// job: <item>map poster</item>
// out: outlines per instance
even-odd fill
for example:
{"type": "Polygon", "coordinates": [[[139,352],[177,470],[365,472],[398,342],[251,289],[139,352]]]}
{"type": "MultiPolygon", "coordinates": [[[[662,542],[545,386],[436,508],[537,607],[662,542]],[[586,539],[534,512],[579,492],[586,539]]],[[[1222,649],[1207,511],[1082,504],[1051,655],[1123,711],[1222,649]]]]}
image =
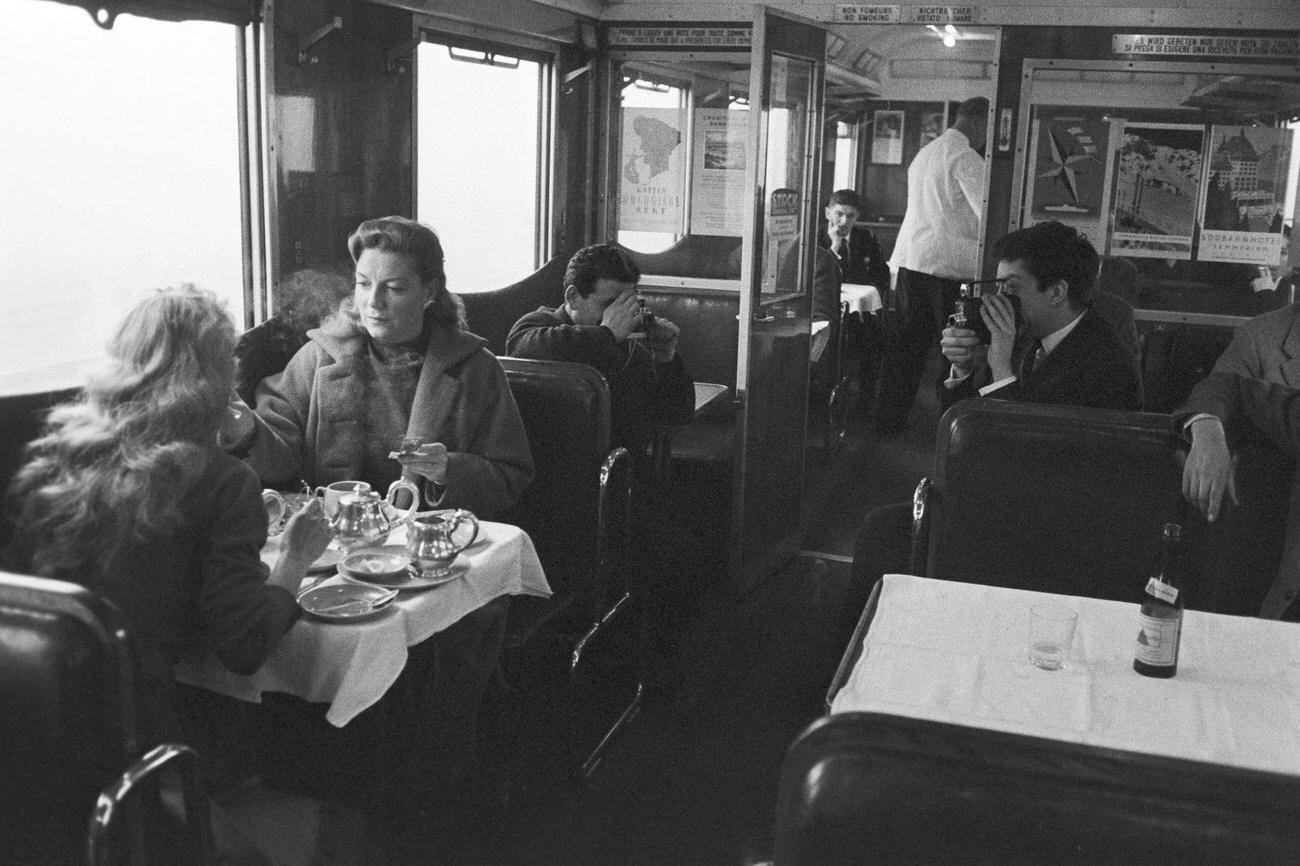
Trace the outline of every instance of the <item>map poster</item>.
{"type": "Polygon", "coordinates": [[[1120,136],[1119,164],[1115,187],[1114,228],[1109,249],[1111,254],[1139,258],[1190,259],[1199,198],[1205,129],[1201,124],[1125,123],[1120,136]]]}
{"type": "Polygon", "coordinates": [[[871,163],[886,165],[901,165],[903,153],[904,112],[900,110],[878,110],[873,112],[871,163]]]}
{"type": "Polygon", "coordinates": [[[1215,125],[1211,127],[1209,148],[1205,171],[1201,234],[1197,258],[1203,261],[1233,262],[1277,267],[1283,250],[1283,227],[1288,175],[1293,145],[1294,131],[1284,128],[1215,125]]]}
{"type": "Polygon", "coordinates": [[[623,109],[619,193],[619,230],[681,233],[684,219],[684,177],[682,143],[685,116],[682,110],[670,108],[630,108],[623,109]]]}
{"type": "Polygon", "coordinates": [[[708,108],[695,111],[693,170],[691,189],[690,234],[742,237],[745,203],[745,175],[748,162],[748,124],[751,116],[748,111],[708,108]]]}

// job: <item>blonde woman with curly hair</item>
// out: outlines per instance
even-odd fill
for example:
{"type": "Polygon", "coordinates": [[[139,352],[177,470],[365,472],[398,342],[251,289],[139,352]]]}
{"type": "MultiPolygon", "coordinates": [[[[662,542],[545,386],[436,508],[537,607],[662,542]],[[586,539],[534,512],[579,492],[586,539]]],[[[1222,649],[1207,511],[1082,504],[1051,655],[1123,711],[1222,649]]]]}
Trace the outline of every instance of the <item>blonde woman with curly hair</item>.
{"type": "Polygon", "coordinates": [[[53,409],[44,434],[31,444],[7,494],[16,527],[8,558],[20,571],[80,583],[117,603],[132,624],[152,696],[170,694],[173,662],[213,651],[229,669],[244,674],[254,672],[301,613],[293,596],[309,567],[331,539],[318,502],[298,512],[286,528],[283,554],[270,573],[258,556],[269,531],[258,478],[248,466],[217,448],[217,431],[226,413],[234,376],[235,327],[213,294],[187,287],[156,292],[130,310],[109,344],[107,367],[85,387],[79,400],[53,409]]]}

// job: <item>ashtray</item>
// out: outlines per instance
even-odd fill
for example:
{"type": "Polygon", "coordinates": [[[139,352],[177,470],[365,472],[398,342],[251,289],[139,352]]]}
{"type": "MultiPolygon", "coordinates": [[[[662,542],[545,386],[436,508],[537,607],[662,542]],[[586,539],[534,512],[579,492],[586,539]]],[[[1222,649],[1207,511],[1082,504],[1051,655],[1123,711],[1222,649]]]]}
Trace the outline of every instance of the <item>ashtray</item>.
{"type": "Polygon", "coordinates": [[[365,549],[351,553],[344,557],[339,564],[340,570],[346,575],[355,579],[377,583],[394,583],[409,580],[411,559],[400,547],[395,546],[387,548],[379,548],[365,549]]]}

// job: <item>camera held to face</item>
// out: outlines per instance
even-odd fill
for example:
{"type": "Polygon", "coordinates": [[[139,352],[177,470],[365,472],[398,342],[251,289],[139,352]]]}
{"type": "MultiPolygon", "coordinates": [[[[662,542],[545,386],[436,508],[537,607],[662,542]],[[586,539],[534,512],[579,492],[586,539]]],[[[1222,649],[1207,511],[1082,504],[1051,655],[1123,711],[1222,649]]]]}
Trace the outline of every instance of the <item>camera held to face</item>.
{"type": "MultiPolygon", "coordinates": [[[[954,311],[948,320],[949,327],[969,329],[976,333],[981,344],[991,343],[991,333],[980,312],[983,294],[1000,294],[1003,283],[1001,280],[984,280],[960,283],[958,297],[954,305],[954,311]]],[[[1007,295],[1013,306],[1018,316],[1019,310],[1019,299],[1013,295],[1007,295]]]]}

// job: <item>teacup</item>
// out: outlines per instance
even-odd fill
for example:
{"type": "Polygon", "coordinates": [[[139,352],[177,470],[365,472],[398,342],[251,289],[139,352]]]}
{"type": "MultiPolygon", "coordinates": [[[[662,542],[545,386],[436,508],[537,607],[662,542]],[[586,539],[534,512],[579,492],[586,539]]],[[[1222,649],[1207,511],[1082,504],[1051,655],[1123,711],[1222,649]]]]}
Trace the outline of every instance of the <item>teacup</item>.
{"type": "Polygon", "coordinates": [[[288,508],[286,500],[279,492],[272,489],[264,489],[261,495],[267,513],[268,527],[269,534],[276,535],[282,530],[282,525],[288,508]]]}
{"type": "Polygon", "coordinates": [[[418,575],[423,578],[434,578],[443,576],[449,571],[457,555],[476,541],[479,530],[479,522],[474,514],[464,509],[451,509],[425,513],[415,517],[407,524],[407,539],[406,550],[418,575]],[[468,531],[459,531],[463,527],[468,527],[468,531]]]}
{"type": "Polygon", "coordinates": [[[313,495],[323,498],[323,505],[325,513],[328,518],[333,519],[337,513],[340,499],[346,495],[364,493],[371,491],[371,485],[367,482],[355,480],[345,480],[334,482],[325,486],[319,486],[314,489],[313,495]]]}

